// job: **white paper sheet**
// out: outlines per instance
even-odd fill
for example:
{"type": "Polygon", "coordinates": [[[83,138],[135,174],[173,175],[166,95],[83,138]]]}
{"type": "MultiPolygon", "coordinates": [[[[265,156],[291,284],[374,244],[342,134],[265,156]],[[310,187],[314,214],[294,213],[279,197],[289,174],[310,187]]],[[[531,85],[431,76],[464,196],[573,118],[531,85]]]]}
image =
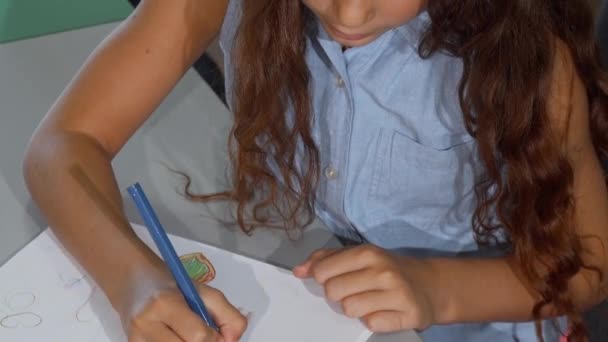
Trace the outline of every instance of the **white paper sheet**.
{"type": "MultiPolygon", "coordinates": [[[[119,319],[104,295],[58,243],[48,228],[0,269],[0,342],[54,341],[104,342],[113,341],[126,341],[119,319]]],[[[201,251],[213,263],[217,273],[210,285],[222,290],[228,299],[236,306],[250,314],[248,330],[241,341],[266,342],[309,342],[313,341],[350,342],[365,342],[372,334],[357,320],[350,319],[341,314],[339,308],[325,301],[322,289],[311,281],[302,281],[292,276],[290,272],[264,263],[197,242],[170,235],[178,255],[201,251]]],[[[140,238],[152,247],[152,241],[144,227],[133,225],[140,238]]]]}

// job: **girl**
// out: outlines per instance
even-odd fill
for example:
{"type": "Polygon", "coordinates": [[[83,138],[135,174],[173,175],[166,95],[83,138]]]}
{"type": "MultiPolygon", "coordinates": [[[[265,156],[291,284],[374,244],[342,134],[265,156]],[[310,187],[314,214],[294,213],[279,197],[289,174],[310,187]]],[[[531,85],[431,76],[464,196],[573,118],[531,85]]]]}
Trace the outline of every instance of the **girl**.
{"type": "MultiPolygon", "coordinates": [[[[247,322],[215,288],[199,288],[221,329],[219,334],[209,330],[191,313],[175,289],[162,263],[133,235],[123,215],[107,215],[107,208],[118,210],[122,201],[109,163],[218,32],[226,57],[227,95],[235,120],[231,136],[234,167],[234,189],[223,195],[237,202],[239,224],[246,231],[245,205],[253,203],[255,224],[267,223],[267,210],[278,211],[287,229],[303,226],[302,215],[317,213],[331,230],[353,245],[340,250],[319,250],[292,271],[296,277],[312,277],[323,286],[329,300],[340,302],[346,315],[360,319],[374,332],[417,328],[426,341],[556,341],[568,328],[571,341],[584,341],[586,334],[580,312],[605,298],[607,285],[608,195],[601,161],[608,157],[608,78],[598,65],[591,13],[583,0],[408,0],[172,0],[145,0],[129,19],[98,48],[52,108],[33,137],[25,159],[24,172],[29,189],[61,241],[97,281],[123,319],[131,341],[237,341],[247,322]],[[98,188],[106,206],[78,181],[84,175],[98,188]]],[[[193,199],[206,200],[217,197],[191,195],[193,199]]]]}

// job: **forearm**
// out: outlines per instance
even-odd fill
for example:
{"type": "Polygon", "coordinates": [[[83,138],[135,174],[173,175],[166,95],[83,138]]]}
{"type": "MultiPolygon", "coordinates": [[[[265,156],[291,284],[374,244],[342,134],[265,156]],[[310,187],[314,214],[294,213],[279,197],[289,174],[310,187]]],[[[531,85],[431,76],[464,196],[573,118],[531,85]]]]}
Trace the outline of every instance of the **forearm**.
{"type": "Polygon", "coordinates": [[[88,272],[108,296],[115,308],[125,302],[130,282],[136,281],[133,277],[138,269],[153,273],[155,269],[160,269],[159,259],[136,237],[123,214],[120,193],[111,166],[110,159],[102,148],[92,139],[78,133],[63,133],[61,134],[38,134],[33,138],[24,162],[24,176],[31,195],[45,216],[49,225],[65,247],[88,272]]]}
{"type": "MultiPolygon", "coordinates": [[[[505,258],[487,259],[429,259],[428,263],[432,270],[434,279],[432,289],[438,309],[438,324],[499,321],[522,321],[533,320],[532,310],[537,300],[533,295],[534,291],[525,286],[514,263],[505,258]]],[[[583,270],[571,279],[569,291],[575,305],[584,310],[601,299],[599,279],[593,271],[583,270]]],[[[560,314],[550,305],[546,305],[541,312],[541,318],[551,317],[560,314]]]]}

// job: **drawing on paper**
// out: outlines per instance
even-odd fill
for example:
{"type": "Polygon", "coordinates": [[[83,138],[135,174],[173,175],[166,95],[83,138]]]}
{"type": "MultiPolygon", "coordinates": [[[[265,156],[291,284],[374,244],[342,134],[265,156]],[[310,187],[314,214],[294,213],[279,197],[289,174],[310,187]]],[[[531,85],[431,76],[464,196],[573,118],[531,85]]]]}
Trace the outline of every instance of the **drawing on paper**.
{"type": "Polygon", "coordinates": [[[57,275],[60,281],[64,288],[65,289],[71,289],[79,285],[83,284],[87,277],[87,275],[85,275],[78,277],[68,277],[60,273],[57,274],[57,275]]]}
{"type": "Polygon", "coordinates": [[[83,313],[84,310],[91,301],[92,297],[96,294],[97,287],[95,286],[91,288],[90,293],[86,299],[78,308],[75,313],[75,317],[78,322],[83,323],[90,322],[94,320],[94,316],[87,318],[83,313]]]}
{"type": "Polygon", "coordinates": [[[87,281],[90,277],[88,275],[84,275],[77,277],[70,277],[63,275],[65,274],[58,273],[58,277],[63,288],[69,291],[74,290],[78,287],[85,288],[90,286],[89,291],[84,300],[76,309],[74,313],[75,320],[81,323],[86,323],[90,322],[95,321],[95,317],[91,312],[89,305],[93,297],[96,295],[98,288],[95,284],[90,285],[87,281]]]}
{"type": "Polygon", "coordinates": [[[201,253],[190,253],[179,257],[190,278],[195,282],[204,284],[212,281],[215,277],[216,272],[213,266],[209,260],[201,253]]]}
{"type": "Polygon", "coordinates": [[[42,324],[42,318],[37,314],[33,312],[21,312],[13,314],[10,314],[0,319],[0,325],[4,328],[10,329],[25,328],[34,328],[42,324]]]}
{"type": "Polygon", "coordinates": [[[4,297],[4,303],[7,309],[13,313],[5,314],[4,312],[0,320],[0,326],[7,329],[28,328],[34,328],[42,324],[42,319],[39,315],[29,309],[36,303],[37,299],[33,293],[25,292],[20,292],[4,297]]]}

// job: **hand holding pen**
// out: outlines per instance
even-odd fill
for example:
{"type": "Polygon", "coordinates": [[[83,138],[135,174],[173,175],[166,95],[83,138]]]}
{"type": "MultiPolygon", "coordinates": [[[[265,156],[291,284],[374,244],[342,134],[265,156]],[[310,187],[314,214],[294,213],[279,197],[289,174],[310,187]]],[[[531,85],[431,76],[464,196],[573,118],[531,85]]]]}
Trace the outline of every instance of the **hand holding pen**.
{"type": "Polygon", "coordinates": [[[134,308],[138,309],[129,322],[129,342],[191,341],[204,342],[236,342],[244,332],[247,324],[246,318],[233,306],[227,300],[220,291],[203,284],[195,284],[190,280],[166,234],[139,184],[134,184],[128,190],[136,205],[167,266],[167,271],[159,276],[155,274],[142,274],[142,281],[137,282],[136,289],[132,295],[135,302],[134,308]],[[137,298],[144,298],[143,303],[137,305],[137,298]]]}

